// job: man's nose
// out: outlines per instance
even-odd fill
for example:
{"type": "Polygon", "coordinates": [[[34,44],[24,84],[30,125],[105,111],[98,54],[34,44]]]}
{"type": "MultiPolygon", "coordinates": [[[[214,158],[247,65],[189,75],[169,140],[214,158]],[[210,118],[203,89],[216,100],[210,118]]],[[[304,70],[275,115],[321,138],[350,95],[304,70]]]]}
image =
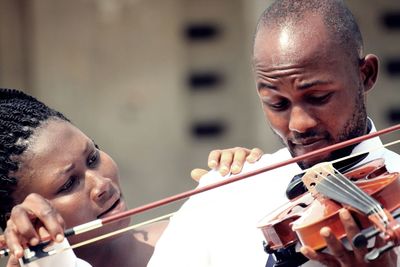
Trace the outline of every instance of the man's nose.
{"type": "Polygon", "coordinates": [[[290,131],[294,131],[299,133],[303,133],[310,129],[315,127],[316,125],[317,127],[317,121],[313,116],[312,114],[302,107],[300,106],[293,106],[290,113],[289,123],[289,127],[288,125],[290,131]]]}
{"type": "Polygon", "coordinates": [[[110,178],[103,177],[103,176],[96,172],[89,172],[87,173],[89,180],[90,178],[91,186],[90,195],[91,199],[97,203],[102,204],[108,200],[112,197],[116,189],[112,186],[112,182],[110,178]]]}

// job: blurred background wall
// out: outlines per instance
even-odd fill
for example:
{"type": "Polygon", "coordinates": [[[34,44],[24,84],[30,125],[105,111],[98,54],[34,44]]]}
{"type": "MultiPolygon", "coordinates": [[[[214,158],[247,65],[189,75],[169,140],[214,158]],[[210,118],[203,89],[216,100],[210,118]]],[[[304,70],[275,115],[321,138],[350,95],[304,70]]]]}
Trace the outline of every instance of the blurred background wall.
{"type": "MultiPolygon", "coordinates": [[[[62,112],[90,136],[117,161],[120,167],[123,187],[130,208],[192,188],[197,184],[190,179],[190,170],[196,167],[205,167],[208,153],[211,149],[237,146],[260,147],[266,152],[273,151],[280,146],[265,122],[257,98],[250,65],[252,38],[258,16],[270,1],[256,0],[86,0],[64,1],[40,0],[0,0],[0,87],[21,88],[62,112]]],[[[381,59],[381,71],[377,86],[370,94],[368,110],[380,129],[400,121],[400,44],[400,2],[396,0],[367,1],[363,0],[348,0],[348,4],[359,21],[365,39],[366,51],[378,54],[381,59]]],[[[177,207],[173,205],[145,216],[151,217],[177,207]]]]}

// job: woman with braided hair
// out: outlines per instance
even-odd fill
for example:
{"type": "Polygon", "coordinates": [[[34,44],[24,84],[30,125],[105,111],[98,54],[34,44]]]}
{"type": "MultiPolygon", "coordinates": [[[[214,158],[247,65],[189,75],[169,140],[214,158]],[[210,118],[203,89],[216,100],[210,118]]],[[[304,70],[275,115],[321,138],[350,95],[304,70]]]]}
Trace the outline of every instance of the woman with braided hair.
{"type": "MultiPolygon", "coordinates": [[[[111,157],[99,149],[95,143],[77,128],[62,114],[50,108],[33,97],[20,91],[8,89],[0,89],[0,225],[3,229],[11,255],[8,266],[19,266],[15,258],[20,258],[23,254],[23,244],[38,245],[42,236],[50,235],[54,241],[63,241],[63,227],[70,227],[126,210],[126,205],[120,188],[118,169],[111,157]]],[[[165,222],[159,222],[140,230],[126,233],[76,250],[77,255],[94,266],[145,266],[152,253],[152,248],[165,226],[165,222]]],[[[73,243],[129,225],[130,219],[128,218],[87,234],[69,239],[73,243]]]]}
{"type": "MultiPolygon", "coordinates": [[[[11,89],[0,89],[0,226],[4,231],[7,245],[11,252],[8,267],[19,266],[18,260],[23,254],[23,248],[26,244],[37,245],[43,237],[50,236],[52,240],[59,242],[64,239],[63,233],[64,229],[127,210],[119,182],[118,167],[109,155],[99,149],[95,143],[75,126],[62,114],[34,98],[20,91],[11,89]]],[[[166,226],[166,222],[157,222],[136,231],[129,232],[74,250],[78,257],[97,267],[116,266],[145,266],[153,252],[153,246],[166,226]]],[[[218,152],[219,157],[212,155],[213,161],[218,161],[220,157],[232,157],[236,165],[242,166],[248,154],[254,160],[260,157],[262,152],[236,148],[218,152]]],[[[131,220],[127,218],[94,231],[69,238],[70,243],[74,243],[127,226],[131,220]]],[[[61,262],[57,262],[57,267],[62,267],[61,262]]]]}

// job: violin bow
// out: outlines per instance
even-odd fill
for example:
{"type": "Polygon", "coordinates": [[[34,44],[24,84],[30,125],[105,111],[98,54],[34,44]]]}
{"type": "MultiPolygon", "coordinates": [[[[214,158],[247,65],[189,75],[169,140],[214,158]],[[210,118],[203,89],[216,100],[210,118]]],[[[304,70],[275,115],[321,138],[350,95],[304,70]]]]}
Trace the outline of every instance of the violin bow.
{"type": "MultiPolygon", "coordinates": [[[[318,156],[322,154],[343,148],[348,146],[353,145],[372,138],[399,130],[400,130],[400,123],[382,130],[348,140],[301,155],[292,158],[285,161],[273,164],[251,171],[231,177],[222,181],[211,184],[198,188],[190,190],[156,201],[107,217],[101,219],[97,219],[71,228],[65,230],[64,233],[65,237],[68,237],[84,233],[101,227],[105,225],[122,219],[131,216],[180,200],[232,183],[269,171],[286,166],[290,164],[298,162],[308,158],[318,156]]],[[[5,247],[4,249],[0,250],[0,256],[7,256],[9,252],[5,247]]],[[[33,250],[41,245],[35,246],[29,248],[33,250]]],[[[395,141],[390,144],[396,143],[395,141]]]]}

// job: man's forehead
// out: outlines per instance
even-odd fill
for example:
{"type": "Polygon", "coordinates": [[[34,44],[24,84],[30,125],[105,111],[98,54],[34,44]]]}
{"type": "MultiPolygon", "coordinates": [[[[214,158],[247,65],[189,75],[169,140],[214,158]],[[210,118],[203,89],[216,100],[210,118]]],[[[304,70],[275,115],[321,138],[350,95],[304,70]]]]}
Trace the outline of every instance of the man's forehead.
{"type": "Polygon", "coordinates": [[[286,23],[288,24],[273,27],[263,26],[260,27],[255,38],[253,55],[255,65],[267,63],[267,64],[280,65],[308,62],[314,60],[319,60],[323,57],[327,58],[332,50],[333,43],[330,38],[325,27],[321,20],[316,19],[312,19],[296,24],[286,23]]]}

